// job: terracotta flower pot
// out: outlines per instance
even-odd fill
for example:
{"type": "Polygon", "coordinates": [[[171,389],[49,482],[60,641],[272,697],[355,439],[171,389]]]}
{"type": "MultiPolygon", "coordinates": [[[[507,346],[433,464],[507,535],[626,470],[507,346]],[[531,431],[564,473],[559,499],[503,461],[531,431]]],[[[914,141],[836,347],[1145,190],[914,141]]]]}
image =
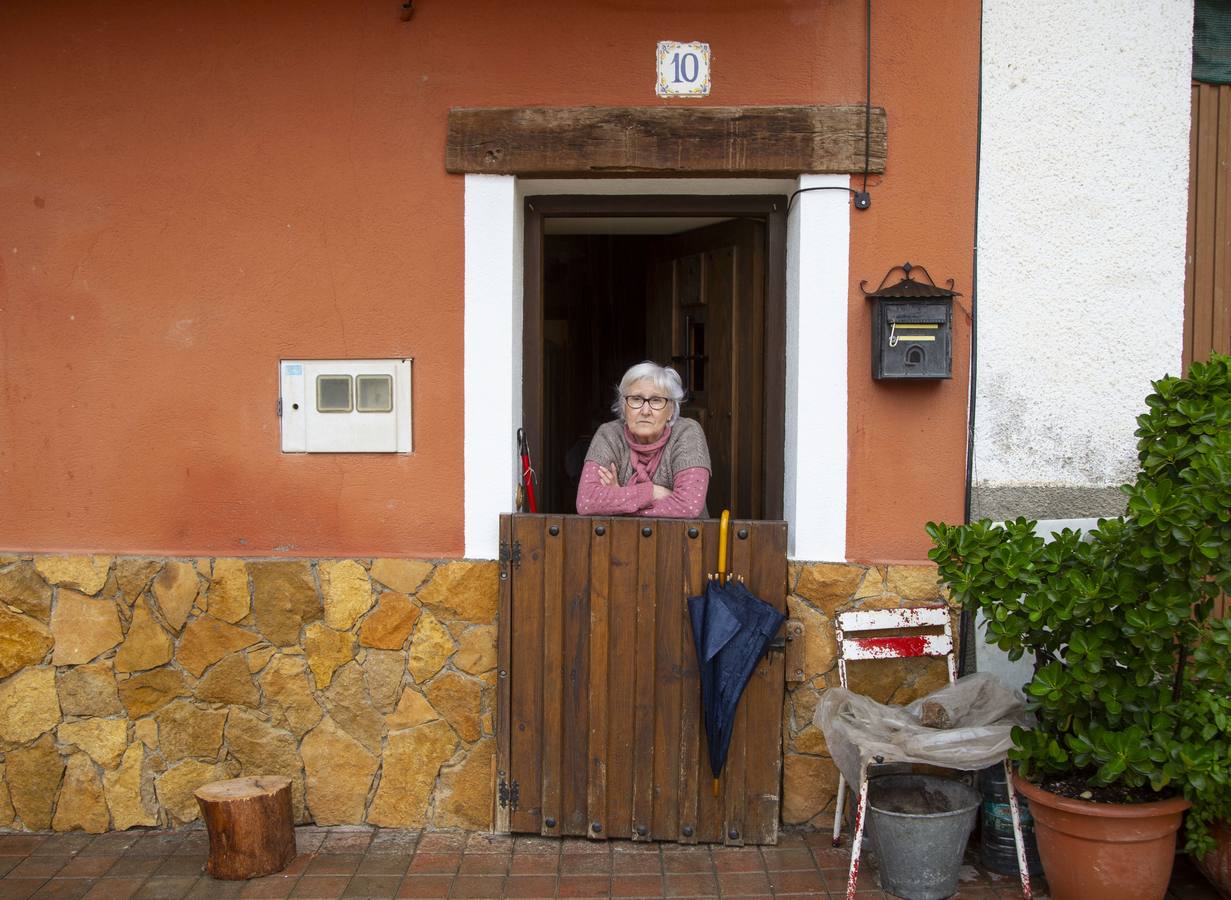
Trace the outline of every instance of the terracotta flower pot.
{"type": "Polygon", "coordinates": [[[1218,891],[1222,897],[1231,898],[1231,822],[1214,822],[1209,829],[1216,842],[1216,848],[1205,856],[1196,861],[1198,868],[1218,891]]]}
{"type": "Polygon", "coordinates": [[[1174,858],[1176,834],[1189,803],[1181,797],[1141,804],[1107,804],[1068,799],[1046,791],[1019,777],[1014,778],[1017,788],[1027,799],[1034,819],[1039,852],[1053,900],[1161,900],[1166,893],[1174,858]]]}

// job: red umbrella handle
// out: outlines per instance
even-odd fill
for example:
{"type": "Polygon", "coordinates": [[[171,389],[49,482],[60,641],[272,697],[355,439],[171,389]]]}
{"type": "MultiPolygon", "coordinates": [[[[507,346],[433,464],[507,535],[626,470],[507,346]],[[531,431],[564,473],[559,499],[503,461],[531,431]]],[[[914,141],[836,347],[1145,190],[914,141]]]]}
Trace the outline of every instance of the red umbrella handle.
{"type": "Polygon", "coordinates": [[[519,428],[517,434],[521,467],[521,480],[525,490],[528,509],[530,513],[538,513],[533,481],[536,474],[531,466],[527,441],[524,434],[524,430],[519,428]]]}

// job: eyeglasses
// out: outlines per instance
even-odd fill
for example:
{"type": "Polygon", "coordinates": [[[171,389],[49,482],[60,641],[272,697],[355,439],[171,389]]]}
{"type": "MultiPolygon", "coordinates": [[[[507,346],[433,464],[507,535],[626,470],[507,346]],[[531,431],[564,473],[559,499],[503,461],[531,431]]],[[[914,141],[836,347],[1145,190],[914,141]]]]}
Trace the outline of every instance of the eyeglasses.
{"type": "Polygon", "coordinates": [[[644,397],[637,395],[626,395],[624,399],[628,406],[632,409],[636,410],[642,408],[643,404],[648,404],[651,409],[655,411],[662,410],[668,402],[668,398],[658,396],[648,397],[644,397]]]}

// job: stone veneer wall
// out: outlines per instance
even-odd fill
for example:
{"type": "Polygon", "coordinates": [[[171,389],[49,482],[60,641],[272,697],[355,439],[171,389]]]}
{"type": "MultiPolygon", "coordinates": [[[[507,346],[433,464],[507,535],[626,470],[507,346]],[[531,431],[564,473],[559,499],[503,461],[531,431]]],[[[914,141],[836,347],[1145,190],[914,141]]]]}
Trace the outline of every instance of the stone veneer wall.
{"type": "MultiPolygon", "coordinates": [[[[192,791],[208,781],[245,774],[282,774],[292,778],[296,821],[417,828],[490,829],[498,569],[488,561],[172,559],[0,555],[0,829],[100,832],[137,826],[176,826],[199,817],[192,791]]],[[[784,712],[783,822],[826,828],[838,777],[811,715],[822,690],[838,682],[832,617],[843,609],[907,606],[940,599],[933,567],[791,563],[789,612],[805,624],[806,681],[788,686],[784,712]]],[[[850,668],[853,685],[879,698],[903,703],[944,683],[943,663],[918,661],[850,668]]]]}
{"type": "Polygon", "coordinates": [[[270,773],[292,777],[295,820],[329,824],[363,823],[410,828],[490,828],[492,736],[498,571],[495,562],[397,560],[185,560],[68,556],[2,557],[0,566],[0,828],[99,832],[136,826],[179,825],[199,817],[193,791],[204,782],[245,774],[270,773]]]}

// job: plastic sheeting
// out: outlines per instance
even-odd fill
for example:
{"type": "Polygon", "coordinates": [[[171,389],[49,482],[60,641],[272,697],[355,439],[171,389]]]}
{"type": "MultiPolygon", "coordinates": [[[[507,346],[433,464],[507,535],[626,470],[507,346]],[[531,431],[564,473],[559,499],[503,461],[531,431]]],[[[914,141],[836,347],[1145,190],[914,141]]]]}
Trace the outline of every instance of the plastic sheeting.
{"type": "Polygon", "coordinates": [[[1012,745],[1011,730],[1015,725],[1033,726],[1032,718],[1025,712],[1022,694],[1004,687],[991,673],[975,673],[903,707],[882,704],[845,688],[827,689],[816,709],[813,722],[823,731],[831,756],[849,784],[859,785],[862,768],[872,763],[906,762],[927,764],[964,770],[978,770],[1002,761],[1012,745]],[[943,722],[946,727],[930,727],[922,721],[943,722]]]}

